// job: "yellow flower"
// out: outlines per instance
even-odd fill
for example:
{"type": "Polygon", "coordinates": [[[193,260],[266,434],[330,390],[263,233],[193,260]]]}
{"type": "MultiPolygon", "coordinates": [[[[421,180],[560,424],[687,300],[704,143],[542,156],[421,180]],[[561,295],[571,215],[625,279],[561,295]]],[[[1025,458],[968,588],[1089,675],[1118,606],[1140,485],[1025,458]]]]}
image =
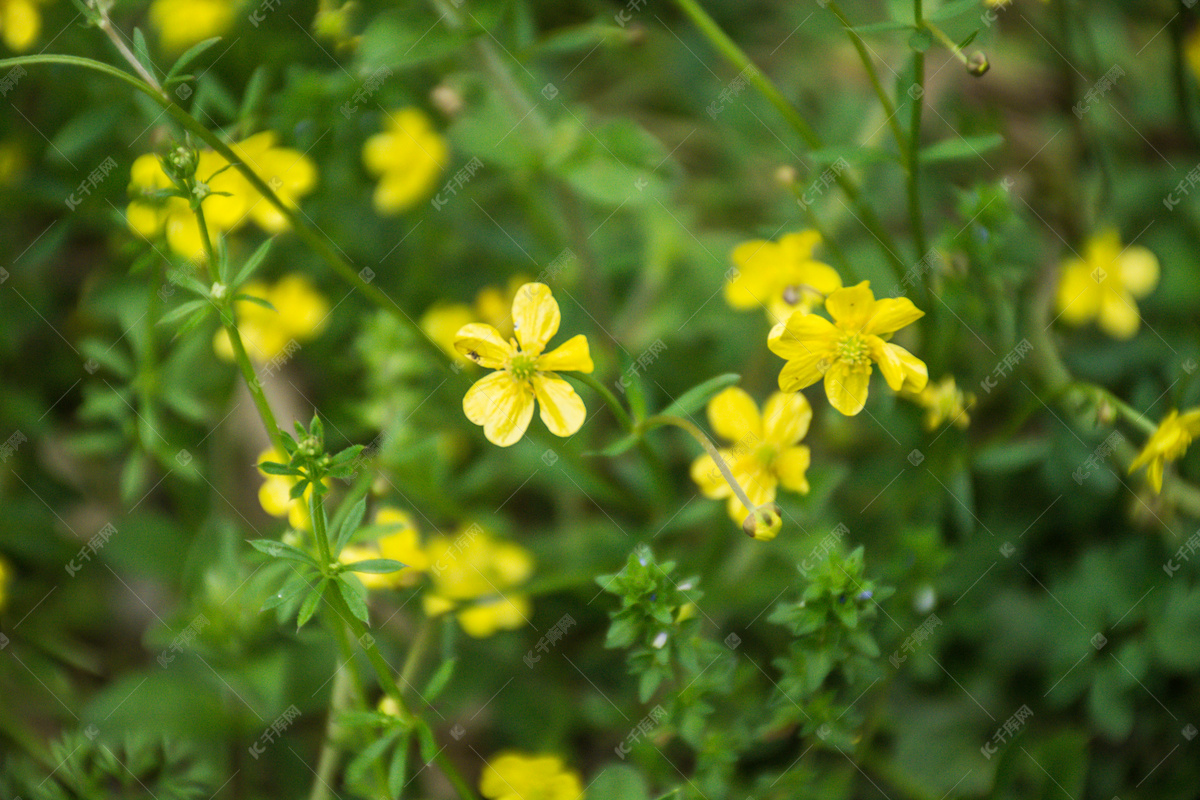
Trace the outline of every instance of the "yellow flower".
{"type": "MultiPolygon", "coordinates": [[[[238,292],[265,299],[273,305],[274,311],[251,301],[242,300],[236,302],[238,330],[248,354],[256,363],[266,363],[283,355],[290,355],[291,343],[311,340],[323,330],[330,312],[329,301],[320,294],[306,277],[300,274],[288,274],[272,286],[259,281],[249,281],[238,292]]],[[[224,360],[233,361],[234,356],[227,332],[221,327],[214,336],[214,350],[224,360]]]]}
{"type": "Polygon", "coordinates": [[[813,251],[821,241],[820,235],[811,229],[783,236],[777,243],[761,240],[750,240],[739,245],[732,251],[731,258],[736,268],[736,274],[725,286],[725,297],[731,307],[741,310],[764,307],[773,323],[784,322],[795,310],[808,314],[823,302],[825,296],[842,287],[841,278],[833,268],[813,258],[813,251]]]}
{"type": "Polygon", "coordinates": [[[239,4],[230,0],[153,0],[149,10],[150,21],[159,30],[161,47],[165,51],[174,55],[206,39],[221,35],[231,27],[239,4]]]}
{"type": "Polygon", "coordinates": [[[788,361],[779,375],[779,387],[786,392],[799,391],[824,378],[825,390],[831,405],[846,416],[857,415],[865,405],[873,362],[877,363],[892,390],[921,391],[928,382],[926,365],[906,350],[884,339],[924,315],[908,298],[875,299],[867,280],[855,286],[839,289],[829,294],[825,305],[834,322],[812,314],[794,314],[784,323],[777,324],[768,335],[768,348],[788,361]]]}
{"type": "Polygon", "coordinates": [[[584,404],[570,384],[556,375],[555,371],[575,371],[589,373],[594,369],[585,335],[576,335],[551,352],[543,353],[545,346],[558,330],[561,318],[559,307],[547,285],[529,282],[521,287],[513,301],[512,310],[516,339],[506,341],[493,326],[480,323],[468,324],[458,331],[455,348],[476,363],[496,371],[476,382],[465,395],[463,405],[466,416],[475,424],[483,426],[486,438],[498,446],[510,446],[519,440],[529,426],[537,398],[542,420],[554,435],[565,437],[578,431],[587,416],[584,404]]]}
{"type": "Polygon", "coordinates": [[[488,286],[478,291],[473,308],[463,303],[436,303],[428,309],[421,319],[421,327],[429,337],[454,359],[462,364],[471,363],[463,354],[459,353],[454,344],[458,331],[467,324],[478,321],[491,325],[505,339],[510,338],[514,332],[511,311],[513,302],[520,287],[530,280],[527,276],[519,274],[509,279],[506,288],[488,286]]]}
{"type": "MultiPolygon", "coordinates": [[[[769,397],[761,414],[753,399],[742,389],[730,386],[709,401],[707,411],[709,422],[717,436],[732,443],[733,447],[718,449],[719,453],[751,501],[760,506],[775,500],[777,486],[802,494],[810,492],[806,472],[810,462],[809,447],[798,444],[807,432],[812,416],[811,406],[803,394],[777,392],[769,397]]],[[[735,495],[711,457],[706,454],[696,459],[691,466],[690,474],[705,496],[714,499],[728,498],[727,508],[730,518],[741,525],[749,512],[735,495]]]]}
{"type": "MultiPolygon", "coordinates": [[[[276,133],[265,131],[250,137],[231,149],[265,181],[284,204],[291,208],[296,208],[298,199],[310,193],[317,183],[317,172],[314,163],[304,154],[294,149],[276,146],[276,133]]],[[[287,219],[275,206],[255,189],[241,174],[230,170],[242,184],[240,188],[251,219],[269,233],[278,233],[290,227],[287,219]]]]}
{"type": "Polygon", "coordinates": [[[17,52],[23,52],[29,49],[37,38],[41,27],[41,17],[36,0],[0,0],[0,35],[8,48],[17,52]]]}
{"type": "Polygon", "coordinates": [[[466,357],[455,349],[454,343],[460,329],[476,320],[476,316],[466,303],[434,303],[425,313],[419,322],[424,333],[454,360],[464,364],[470,363],[466,357]]]}
{"type": "Polygon", "coordinates": [[[407,565],[395,573],[355,573],[368,589],[405,587],[415,585],[421,574],[429,567],[429,557],[421,547],[420,536],[410,515],[396,508],[383,507],[376,512],[373,523],[378,526],[396,526],[400,529],[381,537],[373,542],[346,546],[339,555],[339,561],[349,564],[364,560],[384,558],[394,560],[407,565]]]}
{"type": "Polygon", "coordinates": [[[433,128],[427,116],[418,108],[408,107],[389,113],[387,130],[369,138],[364,145],[362,153],[364,166],[380,180],[373,197],[374,205],[379,214],[397,214],[409,209],[432,193],[438,178],[448,162],[448,149],[445,141],[433,128]]]}
{"type": "Polygon", "coordinates": [[[1078,326],[1095,319],[1103,332],[1117,339],[1129,339],[1136,333],[1141,321],[1135,299],[1148,295],[1157,285],[1160,272],[1158,260],[1147,248],[1136,246],[1122,247],[1119,235],[1115,229],[1106,229],[1087,241],[1083,258],[1073,258],[1065,261],[1057,292],[1057,306],[1063,321],[1078,326]]]}
{"type": "MultiPolygon", "coordinates": [[[[291,527],[298,530],[311,530],[311,516],[309,512],[308,503],[312,490],[311,485],[306,488],[303,497],[292,499],[289,494],[296,481],[294,477],[269,474],[263,471],[260,465],[259,470],[264,477],[264,482],[260,488],[258,495],[261,506],[269,515],[282,518],[286,517],[291,527]]],[[[273,447],[262,452],[256,462],[261,465],[265,461],[287,464],[288,458],[273,447]]]]}
{"type": "Polygon", "coordinates": [[[433,585],[423,597],[423,606],[427,615],[434,616],[456,610],[459,623],[467,634],[476,638],[487,637],[502,629],[516,629],[524,625],[531,611],[531,604],[525,595],[506,593],[525,581],[533,571],[533,560],[530,553],[518,545],[497,540],[477,525],[470,525],[453,538],[438,535],[431,539],[426,550],[428,569],[433,585]]]}
{"type": "Polygon", "coordinates": [[[27,158],[19,142],[14,140],[0,142],[0,186],[12,186],[17,184],[22,178],[27,166],[27,158]]]}
{"type": "Polygon", "coordinates": [[[7,561],[0,555],[0,613],[4,610],[8,602],[8,590],[11,579],[11,569],[7,561]]]}
{"type": "Polygon", "coordinates": [[[937,383],[930,383],[923,389],[917,392],[903,393],[907,398],[926,409],[924,424],[927,430],[933,431],[948,420],[958,427],[965,429],[971,421],[966,409],[975,403],[974,395],[965,395],[957,386],[953,376],[947,376],[937,383]]]}
{"type": "Polygon", "coordinates": [[[1141,452],[1130,465],[1130,473],[1148,464],[1147,476],[1155,491],[1160,493],[1162,488],[1164,467],[1167,461],[1175,461],[1183,456],[1192,440],[1200,433],[1200,409],[1195,409],[1181,414],[1174,409],[1159,425],[1149,439],[1141,452]]]}
{"type": "Polygon", "coordinates": [[[585,795],[579,775],[566,767],[559,757],[551,755],[529,755],[508,750],[493,757],[482,774],[479,785],[481,794],[491,800],[581,800],[585,795]]]}

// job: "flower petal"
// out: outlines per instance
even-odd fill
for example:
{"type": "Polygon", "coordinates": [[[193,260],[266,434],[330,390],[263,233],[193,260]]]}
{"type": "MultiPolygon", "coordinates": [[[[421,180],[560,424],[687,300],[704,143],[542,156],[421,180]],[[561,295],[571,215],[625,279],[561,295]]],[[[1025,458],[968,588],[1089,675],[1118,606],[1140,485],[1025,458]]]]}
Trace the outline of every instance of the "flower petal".
{"type": "Polygon", "coordinates": [[[812,418],[811,404],[803,394],[776,392],[765,403],[763,414],[763,436],[766,441],[777,446],[790,446],[801,440],[807,432],[812,418]]]}
{"type": "Polygon", "coordinates": [[[548,342],[558,330],[561,319],[560,308],[547,285],[539,283],[526,283],[517,291],[512,308],[515,334],[521,346],[522,351],[532,356],[540,355],[548,342]]]}
{"type": "MultiPolygon", "coordinates": [[[[727,497],[733,492],[724,479],[711,456],[706,454],[699,457],[692,462],[690,469],[690,476],[704,495],[711,499],[718,499],[727,497]]],[[[723,451],[721,456],[726,459],[729,451],[723,451]]]]}
{"type": "Polygon", "coordinates": [[[485,437],[494,444],[504,447],[514,444],[522,437],[531,420],[534,408],[533,392],[528,383],[515,380],[507,371],[497,371],[479,380],[467,391],[463,401],[464,412],[470,421],[484,427],[485,437]]]}
{"type": "Polygon", "coordinates": [[[1056,294],[1056,306],[1061,318],[1068,324],[1079,325],[1097,316],[1101,300],[1101,285],[1092,275],[1088,264],[1078,258],[1064,263],[1056,294]]]}
{"type": "Polygon", "coordinates": [[[836,290],[830,294],[826,300],[826,309],[840,328],[855,331],[861,331],[872,316],[875,306],[875,298],[869,286],[869,281],[863,281],[857,285],[836,290]]]}
{"type": "Polygon", "coordinates": [[[818,352],[802,358],[798,358],[788,361],[782,369],[778,379],[779,388],[785,392],[797,392],[819,381],[828,368],[831,362],[831,356],[827,353],[818,352]]]}
{"type": "Polygon", "coordinates": [[[903,348],[885,342],[877,336],[871,336],[870,341],[870,356],[878,365],[889,387],[894,391],[898,391],[903,387],[905,376],[905,367],[897,351],[903,351],[903,348]]]}
{"type": "Polygon", "coordinates": [[[788,360],[806,358],[815,355],[824,355],[831,347],[837,336],[837,328],[827,320],[814,314],[793,314],[788,320],[773,327],[768,336],[768,348],[777,355],[788,360]]]}
{"type": "Polygon", "coordinates": [[[580,334],[573,337],[555,349],[540,356],[536,362],[536,368],[541,371],[549,372],[572,371],[591,373],[595,367],[590,356],[589,345],[585,335],[580,334]]]}
{"type": "Polygon", "coordinates": [[[788,490],[802,494],[808,494],[810,490],[809,483],[806,476],[806,471],[811,461],[811,453],[807,446],[802,445],[785,449],[774,459],[773,468],[782,486],[788,490]]]}
{"type": "Polygon", "coordinates": [[[892,333],[910,324],[923,316],[924,312],[919,309],[906,297],[887,298],[876,301],[873,312],[864,329],[864,333],[879,335],[892,333]]]}
{"type": "Polygon", "coordinates": [[[919,392],[925,389],[928,384],[928,368],[924,362],[902,347],[890,343],[886,345],[891,354],[898,358],[904,368],[904,380],[900,390],[912,393],[919,392]]]}
{"type": "Polygon", "coordinates": [[[762,435],[762,422],[757,405],[747,392],[737,387],[729,387],[719,393],[708,402],[707,414],[711,427],[718,436],[732,443],[739,443],[748,437],[760,442],[762,435]]]}
{"type": "Polygon", "coordinates": [[[478,323],[471,323],[460,327],[454,339],[454,348],[473,362],[492,369],[502,369],[506,367],[514,351],[510,343],[506,342],[494,328],[489,325],[478,323]]]}
{"type": "Polygon", "coordinates": [[[870,367],[851,370],[845,362],[835,361],[825,374],[824,382],[826,393],[831,404],[835,409],[847,416],[857,415],[864,408],[868,393],[869,378],[871,373],[870,367]]]}
{"type": "Polygon", "coordinates": [[[1121,274],[1121,280],[1126,290],[1136,297],[1143,297],[1151,292],[1158,284],[1160,273],[1160,267],[1157,257],[1148,249],[1138,246],[1130,246],[1118,260],[1119,269],[1121,274]]]}
{"type": "Polygon", "coordinates": [[[539,405],[540,417],[549,430],[557,436],[564,437],[572,435],[579,430],[586,418],[586,411],[583,401],[568,382],[551,374],[536,374],[533,378],[533,386],[539,405]]]}
{"type": "Polygon", "coordinates": [[[740,244],[731,252],[731,259],[736,270],[734,277],[725,284],[724,292],[727,303],[733,308],[743,310],[766,306],[778,287],[779,271],[779,247],[773,243],[763,240],[751,240],[740,244]]]}
{"type": "Polygon", "coordinates": [[[518,629],[527,622],[531,607],[528,599],[524,595],[514,597],[502,597],[492,602],[473,605],[458,612],[458,619],[464,631],[474,638],[485,638],[494,634],[499,630],[513,630],[518,629]]]}
{"type": "Polygon", "coordinates": [[[1115,291],[1110,289],[1102,292],[1098,316],[1098,325],[1103,331],[1114,338],[1123,340],[1132,338],[1136,333],[1140,324],[1140,318],[1134,297],[1125,291],[1115,291]]]}

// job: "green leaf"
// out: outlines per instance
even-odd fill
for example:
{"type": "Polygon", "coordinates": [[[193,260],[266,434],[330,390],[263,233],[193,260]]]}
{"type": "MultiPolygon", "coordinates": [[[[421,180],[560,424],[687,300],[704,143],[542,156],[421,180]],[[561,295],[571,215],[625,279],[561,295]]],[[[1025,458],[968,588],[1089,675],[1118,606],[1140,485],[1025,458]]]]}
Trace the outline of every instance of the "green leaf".
{"type": "Polygon", "coordinates": [[[980,4],[977,0],[956,0],[929,14],[924,17],[928,20],[936,22],[950,19],[970,11],[978,11],[980,4]]]}
{"type": "Polygon", "coordinates": [[[306,597],[299,610],[297,621],[297,629],[303,627],[315,613],[318,604],[321,599],[329,581],[329,578],[323,578],[318,584],[316,588],[306,597]]]}
{"type": "Polygon", "coordinates": [[[432,763],[439,751],[437,744],[431,729],[425,722],[419,721],[416,726],[420,747],[421,756],[426,763],[432,763]]]}
{"type": "Polygon", "coordinates": [[[452,658],[444,661],[428,682],[422,694],[426,702],[431,703],[439,696],[448,684],[453,674],[458,658],[452,658]]]}
{"type": "Polygon", "coordinates": [[[206,299],[195,299],[185,302],[178,306],[163,314],[159,320],[158,324],[163,325],[172,323],[198,310],[208,308],[211,304],[206,299]]]}
{"type": "Polygon", "coordinates": [[[292,576],[279,591],[269,596],[262,606],[262,612],[271,609],[288,602],[309,586],[310,572],[299,572],[292,576]]]}
{"type": "Polygon", "coordinates": [[[241,286],[245,281],[261,264],[268,254],[272,246],[274,239],[270,238],[263,242],[247,260],[239,271],[238,275],[233,279],[232,284],[235,287],[241,286]]]}
{"type": "Polygon", "coordinates": [[[598,450],[585,452],[584,455],[593,456],[614,457],[622,454],[637,444],[641,438],[641,434],[637,432],[633,432],[625,435],[603,448],[598,450]]]}
{"type": "Polygon", "coordinates": [[[277,462],[263,461],[258,464],[259,469],[263,472],[270,475],[296,476],[303,473],[299,470],[288,465],[277,462]]]}
{"type": "Polygon", "coordinates": [[[1004,137],[997,133],[943,140],[924,148],[920,154],[922,164],[929,164],[972,157],[977,158],[983,154],[999,147],[1004,143],[1004,137]]]}
{"type": "Polygon", "coordinates": [[[364,498],[353,506],[343,521],[336,538],[334,553],[340,553],[355,531],[360,527],[365,516],[366,506],[366,499],[364,498]]]}
{"type": "MultiPolygon", "coordinates": [[[[440,22],[435,15],[417,13],[412,9],[397,8],[377,15],[367,26],[363,32],[358,51],[365,70],[373,72],[381,68],[403,70],[428,62],[449,57],[459,52],[466,41],[466,32],[440,22]]],[[[356,107],[352,102],[347,108],[356,107]]]]}
{"type": "Polygon", "coordinates": [[[121,471],[120,480],[120,492],[122,500],[128,505],[136,502],[148,476],[150,462],[143,454],[139,453],[130,456],[121,471]]]}
{"type": "Polygon", "coordinates": [[[345,567],[345,571],[359,573],[382,574],[392,573],[404,568],[406,565],[401,562],[390,559],[381,558],[377,559],[369,559],[355,562],[345,567]]]}
{"type": "Polygon", "coordinates": [[[340,575],[336,582],[340,593],[353,615],[365,623],[369,621],[369,613],[365,597],[366,591],[362,584],[355,578],[340,575]]]}
{"type": "Polygon", "coordinates": [[[145,37],[140,28],[135,27],[133,33],[134,53],[138,60],[150,75],[157,75],[158,71],[155,67],[149,54],[149,49],[145,37]]]}
{"type": "Polygon", "coordinates": [[[408,751],[410,750],[411,730],[404,732],[393,752],[388,771],[388,787],[391,798],[399,798],[407,781],[407,767],[408,751]]]}
{"type": "Polygon", "coordinates": [[[631,767],[621,765],[608,767],[595,778],[588,791],[594,797],[606,800],[648,800],[649,796],[646,781],[639,771],[631,767]]]}
{"type": "Polygon", "coordinates": [[[194,45],[183,53],[176,61],[167,74],[164,82],[169,82],[178,75],[194,60],[200,55],[221,40],[221,37],[214,37],[204,40],[194,45]]]}
{"type": "Polygon", "coordinates": [[[722,390],[736,384],[740,381],[741,375],[734,373],[726,373],[705,381],[693,387],[687,391],[660,413],[664,415],[678,416],[690,414],[705,406],[708,401],[722,390]]]}
{"type": "Polygon", "coordinates": [[[294,546],[278,540],[270,539],[249,540],[249,544],[257,551],[272,557],[303,563],[314,567],[318,567],[316,560],[306,552],[294,546]]]}
{"type": "Polygon", "coordinates": [[[234,300],[250,302],[254,303],[273,312],[277,312],[277,310],[270,302],[263,298],[243,293],[239,293],[234,296],[234,300]]]}
{"type": "Polygon", "coordinates": [[[367,777],[367,771],[375,762],[379,760],[396,739],[404,732],[399,729],[388,731],[363,749],[350,763],[347,768],[347,775],[353,783],[365,782],[367,777]]]}
{"type": "Polygon", "coordinates": [[[94,361],[123,378],[130,379],[134,373],[134,366],[125,350],[101,343],[98,339],[88,338],[83,341],[80,347],[81,352],[85,357],[94,361]]]}
{"type": "Polygon", "coordinates": [[[859,26],[852,27],[851,30],[859,34],[869,34],[891,32],[906,30],[911,30],[915,27],[912,23],[899,21],[883,21],[859,26]]]}

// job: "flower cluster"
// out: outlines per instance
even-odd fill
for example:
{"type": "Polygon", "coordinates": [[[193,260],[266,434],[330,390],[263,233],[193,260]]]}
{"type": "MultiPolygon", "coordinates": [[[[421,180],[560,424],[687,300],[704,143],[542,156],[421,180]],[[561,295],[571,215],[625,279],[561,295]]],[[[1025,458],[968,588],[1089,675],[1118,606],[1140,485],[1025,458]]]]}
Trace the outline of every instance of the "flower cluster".
{"type": "MultiPolygon", "coordinates": [[[[126,210],[127,223],[132,230],[148,239],[164,235],[170,249],[179,256],[198,261],[206,259],[202,236],[191,202],[200,202],[210,235],[236,230],[250,220],[269,233],[278,233],[288,228],[287,218],[218,152],[203,149],[196,160],[194,198],[185,198],[169,192],[173,184],[157,154],[145,154],[136,159],[131,168],[130,193],[133,197],[126,210]]],[[[316,186],[317,168],[307,156],[294,149],[277,146],[275,132],[265,131],[231,146],[234,153],[271,187],[283,202],[292,207],[316,186]]]]}
{"type": "MultiPolygon", "coordinates": [[[[290,353],[301,342],[311,340],[324,329],[330,310],[329,302],[304,275],[296,273],[284,276],[273,285],[253,280],[243,286],[240,293],[267,301],[272,309],[248,300],[236,300],[238,331],[249,356],[258,363],[266,364],[290,353]]],[[[223,360],[234,361],[234,355],[227,331],[221,327],[214,336],[214,349],[223,360]]]]}
{"type": "Polygon", "coordinates": [[[373,198],[374,207],[380,214],[389,215],[398,214],[410,209],[433,192],[438,178],[448,162],[448,147],[442,136],[434,130],[428,117],[419,109],[410,106],[387,114],[388,122],[386,130],[369,138],[362,148],[363,162],[368,171],[379,179],[373,198]]]}
{"type": "Polygon", "coordinates": [[[465,395],[463,405],[466,415],[474,424],[483,426],[486,438],[498,446],[509,446],[521,440],[532,418],[536,398],[542,420],[554,435],[565,437],[578,431],[587,416],[584,404],[570,384],[554,373],[561,371],[592,372],[593,365],[586,336],[578,334],[550,352],[543,352],[549,341],[557,333],[561,319],[559,307],[547,285],[529,282],[519,289],[513,301],[512,316],[515,338],[506,341],[496,328],[488,324],[474,323],[463,326],[456,335],[455,348],[473,362],[496,371],[476,382],[465,395]]]}
{"type": "Polygon", "coordinates": [[[490,800],[581,800],[585,795],[579,775],[566,767],[559,757],[551,755],[534,755],[508,751],[496,755],[490,760],[481,777],[479,786],[481,794],[490,800]]]}
{"type": "Polygon", "coordinates": [[[439,535],[431,538],[425,552],[432,585],[423,597],[423,607],[429,617],[454,612],[464,631],[474,638],[485,638],[501,630],[516,630],[526,623],[531,612],[530,600],[524,594],[511,593],[533,573],[533,556],[522,546],[496,539],[478,525],[469,525],[453,537],[439,535]]]}
{"type": "Polygon", "coordinates": [[[905,397],[925,409],[924,425],[929,432],[935,430],[948,421],[957,427],[965,429],[970,424],[970,417],[967,411],[975,402],[974,395],[964,393],[957,385],[953,376],[945,376],[939,382],[927,384],[921,391],[903,393],[905,397]]]}

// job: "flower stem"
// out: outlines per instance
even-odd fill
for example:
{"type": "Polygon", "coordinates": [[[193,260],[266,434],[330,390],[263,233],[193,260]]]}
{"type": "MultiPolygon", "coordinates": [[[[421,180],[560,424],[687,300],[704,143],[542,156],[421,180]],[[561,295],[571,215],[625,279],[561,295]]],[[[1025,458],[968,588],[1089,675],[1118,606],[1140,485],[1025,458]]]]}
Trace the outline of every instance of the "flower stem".
{"type": "Polygon", "coordinates": [[[633,428],[633,422],[628,412],[612,392],[589,373],[577,372],[571,372],[569,374],[595,391],[600,396],[613,412],[623,430],[630,432],[633,428]]]}
{"type": "MultiPolygon", "coordinates": [[[[914,80],[914,91],[910,91],[911,106],[907,156],[907,178],[910,221],[916,257],[919,261],[924,258],[927,251],[920,197],[920,180],[919,155],[921,124],[923,107],[925,70],[925,53],[915,49],[913,56],[914,80]]],[[[914,0],[914,24],[919,29],[927,27],[923,17],[922,0],[914,0]]]]}
{"type": "Polygon", "coordinates": [[[685,431],[697,441],[714,462],[718,469],[736,497],[749,512],[754,512],[759,505],[751,501],[723,458],[716,447],[705,433],[697,426],[688,420],[676,416],[663,414],[649,417],[645,421],[644,426],[646,430],[668,425],[677,427],[685,431]]]}
{"type": "Polygon", "coordinates": [[[849,20],[835,0],[826,0],[826,6],[842,25],[855,48],[863,64],[869,80],[882,106],[897,146],[903,152],[905,145],[905,139],[896,116],[896,109],[891,99],[884,90],[877,71],[868,53],[863,39],[852,27],[849,20]]]}

